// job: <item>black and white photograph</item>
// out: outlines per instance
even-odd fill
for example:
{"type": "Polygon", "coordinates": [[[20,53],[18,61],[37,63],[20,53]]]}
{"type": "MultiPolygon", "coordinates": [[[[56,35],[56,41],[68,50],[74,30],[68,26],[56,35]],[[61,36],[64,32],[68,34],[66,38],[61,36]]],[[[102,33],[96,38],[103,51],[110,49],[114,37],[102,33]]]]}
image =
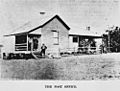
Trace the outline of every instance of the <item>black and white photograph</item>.
{"type": "MultiPolygon", "coordinates": [[[[80,81],[90,82],[94,81],[95,82],[100,81],[104,82],[113,81],[120,81],[120,0],[0,0],[0,80],[3,81],[49,81],[55,81],[57,84],[57,81],[77,81],[82,82],[80,81]]],[[[43,88],[69,88],[73,89],[79,88],[79,85],[72,84],[65,85],[61,84],[57,85],[50,85],[45,84],[43,88]]]]}

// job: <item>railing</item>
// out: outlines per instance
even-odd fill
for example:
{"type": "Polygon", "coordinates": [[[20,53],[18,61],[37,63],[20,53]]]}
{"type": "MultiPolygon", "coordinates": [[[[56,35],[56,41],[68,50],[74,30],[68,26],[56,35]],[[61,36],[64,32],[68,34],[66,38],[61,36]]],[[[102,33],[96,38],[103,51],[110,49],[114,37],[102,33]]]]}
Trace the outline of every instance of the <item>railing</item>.
{"type": "Polygon", "coordinates": [[[27,47],[27,43],[23,43],[19,44],[14,44],[17,46],[26,45],[27,47]]]}
{"type": "Polygon", "coordinates": [[[15,44],[15,51],[27,51],[27,43],[22,43],[20,44],[15,44]]]}

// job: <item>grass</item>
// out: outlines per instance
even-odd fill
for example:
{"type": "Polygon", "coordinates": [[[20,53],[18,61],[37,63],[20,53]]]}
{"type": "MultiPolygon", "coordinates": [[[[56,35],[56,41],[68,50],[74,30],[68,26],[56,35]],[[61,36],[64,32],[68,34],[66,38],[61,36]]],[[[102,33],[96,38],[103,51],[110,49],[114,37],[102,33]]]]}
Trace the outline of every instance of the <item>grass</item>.
{"type": "Polygon", "coordinates": [[[55,68],[54,67],[54,63],[51,62],[52,60],[51,61],[47,60],[39,60],[41,61],[33,60],[11,60],[9,61],[2,61],[2,78],[13,79],[55,79],[55,75],[54,72],[55,68]]]}
{"type": "Polygon", "coordinates": [[[32,59],[28,60],[1,60],[1,78],[3,79],[7,79],[28,80],[105,80],[116,79],[120,79],[120,63],[119,55],[109,54],[105,54],[107,55],[102,55],[78,56],[68,57],[64,57],[60,59],[44,59],[36,60],[32,59]]]}

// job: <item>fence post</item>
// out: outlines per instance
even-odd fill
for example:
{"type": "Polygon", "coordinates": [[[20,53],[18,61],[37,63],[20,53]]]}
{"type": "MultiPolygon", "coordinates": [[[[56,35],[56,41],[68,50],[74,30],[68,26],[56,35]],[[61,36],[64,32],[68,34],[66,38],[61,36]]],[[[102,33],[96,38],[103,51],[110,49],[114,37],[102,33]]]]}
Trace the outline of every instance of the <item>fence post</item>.
{"type": "Polygon", "coordinates": [[[75,46],[74,48],[74,56],[75,54],[75,46]]]}

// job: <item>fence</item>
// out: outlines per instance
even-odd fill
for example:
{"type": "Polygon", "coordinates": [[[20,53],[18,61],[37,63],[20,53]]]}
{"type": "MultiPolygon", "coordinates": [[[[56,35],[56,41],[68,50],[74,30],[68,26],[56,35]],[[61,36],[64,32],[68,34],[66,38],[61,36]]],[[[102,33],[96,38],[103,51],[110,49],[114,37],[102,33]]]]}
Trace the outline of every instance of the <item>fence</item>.
{"type": "Polygon", "coordinates": [[[69,48],[59,49],[59,53],[62,55],[63,54],[98,54],[102,53],[102,50],[100,48],[94,47],[72,47],[74,48],[69,48]]]}

